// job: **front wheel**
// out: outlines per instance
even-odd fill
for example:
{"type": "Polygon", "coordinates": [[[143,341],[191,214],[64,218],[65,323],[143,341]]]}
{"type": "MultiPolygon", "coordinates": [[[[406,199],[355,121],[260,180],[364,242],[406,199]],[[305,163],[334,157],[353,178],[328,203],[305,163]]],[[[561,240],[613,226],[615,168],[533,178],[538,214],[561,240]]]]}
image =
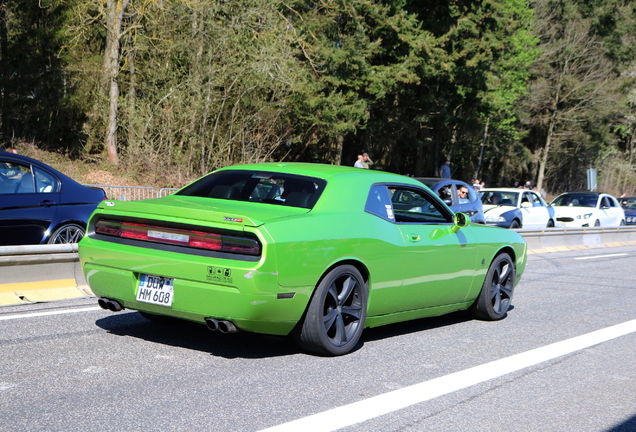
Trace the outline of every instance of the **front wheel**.
{"type": "Polygon", "coordinates": [[[68,224],[64,225],[55,231],[51,236],[48,241],[49,244],[62,244],[77,243],[84,237],[85,231],[83,227],[77,224],[68,224]]]}
{"type": "Polygon", "coordinates": [[[594,224],[595,227],[600,227],[601,225],[600,221],[598,220],[596,220],[594,224]]]}
{"type": "Polygon", "coordinates": [[[471,312],[475,318],[490,321],[499,320],[505,317],[510,306],[513,294],[515,277],[515,271],[514,264],[510,256],[506,253],[502,253],[495,258],[490,267],[480,293],[474,304],[471,307],[471,312]]]}
{"type": "Polygon", "coordinates": [[[347,354],[355,347],[359,340],[365,324],[368,293],[363,277],[355,267],[350,265],[344,265],[335,268],[325,275],[315,290],[300,328],[296,335],[296,341],[304,350],[321,355],[332,356],[347,354]]]}
{"type": "Polygon", "coordinates": [[[515,229],[520,228],[520,224],[519,223],[516,219],[511,222],[509,229],[515,229]]]}
{"type": "Polygon", "coordinates": [[[547,224],[547,226],[548,228],[555,227],[555,224],[553,220],[551,219],[550,218],[547,224]]]}

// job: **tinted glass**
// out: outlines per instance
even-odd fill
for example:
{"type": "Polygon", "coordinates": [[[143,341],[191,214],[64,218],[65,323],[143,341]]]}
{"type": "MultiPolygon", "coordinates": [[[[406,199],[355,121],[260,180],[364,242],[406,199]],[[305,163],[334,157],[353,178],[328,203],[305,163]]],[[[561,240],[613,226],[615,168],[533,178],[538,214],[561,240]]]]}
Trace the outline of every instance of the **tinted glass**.
{"type": "Polygon", "coordinates": [[[586,207],[596,207],[598,199],[598,195],[584,194],[565,194],[556,198],[551,204],[555,206],[563,206],[586,207]]]}
{"type": "Polygon", "coordinates": [[[257,202],[275,205],[282,205],[312,209],[320,196],[326,184],[325,180],[311,177],[270,172],[262,172],[242,170],[227,170],[212,173],[177,192],[176,195],[193,196],[227,200],[257,202]]]}
{"type": "Polygon", "coordinates": [[[389,191],[391,198],[395,220],[397,222],[428,223],[441,223],[450,222],[450,216],[443,210],[443,205],[425,194],[423,191],[399,187],[389,186],[389,191]]]}
{"type": "Polygon", "coordinates": [[[29,166],[13,163],[0,161],[0,194],[30,193],[34,192],[33,181],[29,166]]]}
{"type": "Polygon", "coordinates": [[[376,185],[371,188],[369,193],[365,207],[365,211],[390,221],[394,222],[395,218],[393,212],[392,203],[386,186],[382,185],[376,185]]]}
{"type": "Polygon", "coordinates": [[[483,204],[491,205],[512,206],[516,206],[519,195],[520,194],[516,192],[498,191],[484,191],[481,195],[481,199],[483,204]]]}
{"type": "Polygon", "coordinates": [[[635,198],[629,197],[631,198],[621,198],[620,201],[621,206],[625,209],[636,209],[636,198],[635,198]]]}

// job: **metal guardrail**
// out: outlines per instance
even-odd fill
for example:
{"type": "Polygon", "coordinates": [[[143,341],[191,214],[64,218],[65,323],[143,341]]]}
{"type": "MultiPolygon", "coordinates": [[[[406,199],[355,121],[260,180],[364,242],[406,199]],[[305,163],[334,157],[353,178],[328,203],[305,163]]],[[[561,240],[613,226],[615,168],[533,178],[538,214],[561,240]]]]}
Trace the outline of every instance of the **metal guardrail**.
{"type": "Polygon", "coordinates": [[[5,246],[0,247],[0,266],[9,266],[27,264],[57,263],[68,262],[73,262],[78,260],[78,248],[77,244],[60,244],[48,245],[43,245],[5,246]]]}
{"type": "Polygon", "coordinates": [[[528,251],[535,253],[546,252],[579,248],[591,248],[636,243],[636,226],[623,226],[612,228],[571,228],[566,230],[562,228],[549,228],[539,231],[528,231],[518,230],[528,244],[528,251]]]}
{"type": "Polygon", "coordinates": [[[98,185],[94,184],[84,184],[84,186],[100,188],[104,190],[108,199],[125,201],[129,201],[163,197],[169,195],[179,189],[175,188],[162,188],[160,189],[152,187],[128,186],[98,185]]]}
{"type": "MultiPolygon", "coordinates": [[[[68,244],[64,245],[46,245],[0,246],[0,265],[2,276],[0,283],[0,306],[27,302],[57,300],[92,295],[80,268],[77,244],[68,244]]],[[[632,227],[567,229],[551,228],[538,231],[517,230],[527,242],[529,253],[543,253],[584,248],[596,248],[632,244],[636,244],[636,226],[632,227]]]]}

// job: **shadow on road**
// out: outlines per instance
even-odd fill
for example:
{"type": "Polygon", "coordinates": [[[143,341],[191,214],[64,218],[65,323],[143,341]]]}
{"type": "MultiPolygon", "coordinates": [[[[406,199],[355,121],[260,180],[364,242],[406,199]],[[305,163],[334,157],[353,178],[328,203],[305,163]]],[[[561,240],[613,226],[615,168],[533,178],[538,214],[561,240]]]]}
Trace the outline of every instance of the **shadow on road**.
{"type": "Polygon", "coordinates": [[[299,349],[286,337],[263,335],[246,332],[241,332],[234,334],[224,334],[211,331],[204,325],[182,320],[174,320],[168,323],[157,323],[142,317],[138,312],[116,314],[97,320],[96,325],[117,336],[127,336],[141,339],[152,342],[209,353],[212,355],[227,358],[259,358],[285,356],[300,353],[299,349]]]}
{"type": "Polygon", "coordinates": [[[636,431],[636,415],[634,415],[623,422],[607,430],[606,432],[632,432],[636,431]]]}
{"type": "MultiPolygon", "coordinates": [[[[97,320],[96,325],[114,335],[132,337],[162,344],[210,353],[211,355],[226,358],[260,358],[286,356],[304,353],[294,343],[291,337],[265,335],[246,332],[241,332],[234,334],[225,334],[210,331],[205,325],[176,319],[161,323],[148,320],[136,312],[116,314],[97,320]]],[[[361,349],[364,344],[380,340],[452,325],[472,320],[471,316],[466,312],[457,312],[439,317],[422,319],[399,323],[368,329],[363,332],[360,342],[354,351],[361,349]]]]}

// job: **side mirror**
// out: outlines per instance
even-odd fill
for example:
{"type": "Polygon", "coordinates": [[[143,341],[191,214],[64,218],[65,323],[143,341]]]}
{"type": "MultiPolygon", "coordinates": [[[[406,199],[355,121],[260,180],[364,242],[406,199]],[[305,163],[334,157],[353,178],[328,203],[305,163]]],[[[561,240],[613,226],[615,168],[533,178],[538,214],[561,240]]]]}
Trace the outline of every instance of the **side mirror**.
{"type": "Polygon", "coordinates": [[[451,228],[454,233],[458,232],[461,228],[465,227],[470,223],[470,219],[466,214],[461,212],[457,212],[454,216],[454,224],[452,228],[451,228]]]}

